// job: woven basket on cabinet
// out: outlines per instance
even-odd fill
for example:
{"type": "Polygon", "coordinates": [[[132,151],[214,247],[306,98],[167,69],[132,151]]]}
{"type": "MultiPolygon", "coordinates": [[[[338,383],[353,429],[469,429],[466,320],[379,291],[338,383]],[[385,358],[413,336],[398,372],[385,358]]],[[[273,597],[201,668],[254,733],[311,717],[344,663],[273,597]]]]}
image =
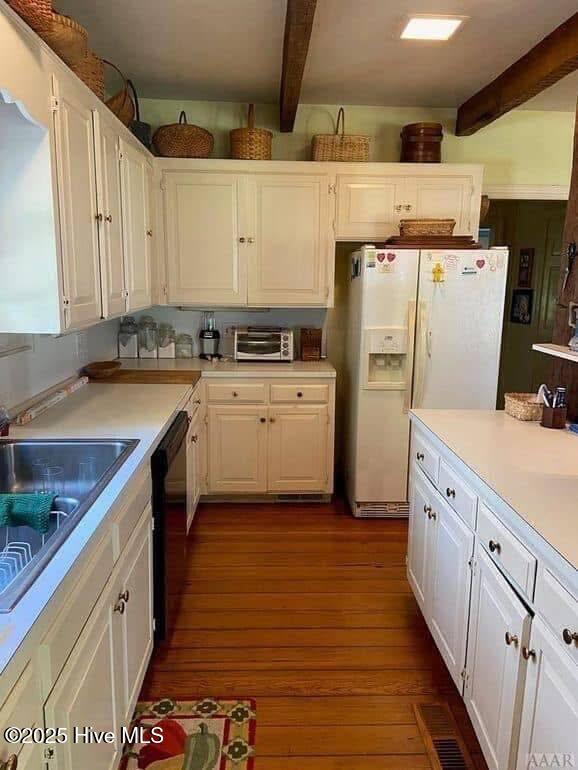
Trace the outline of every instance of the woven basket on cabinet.
{"type": "Polygon", "coordinates": [[[52,0],[8,0],[9,6],[32,28],[38,32],[43,29],[47,29],[51,23],[52,11],[52,0]]]}
{"type": "Polygon", "coordinates": [[[344,109],[340,107],[334,134],[314,135],[312,142],[312,160],[317,161],[362,162],[368,161],[369,155],[370,137],[363,135],[345,135],[344,109]]]}
{"type": "Polygon", "coordinates": [[[86,57],[88,50],[87,43],[88,35],[86,29],[71,18],[53,11],[49,23],[44,27],[37,29],[38,33],[59,57],[67,64],[72,67],[76,66],[86,57]]]}
{"type": "Polygon", "coordinates": [[[405,237],[428,236],[446,236],[451,237],[456,224],[454,219],[416,218],[412,219],[401,219],[399,223],[400,235],[405,237]]]}
{"type": "Polygon", "coordinates": [[[272,139],[273,135],[271,131],[260,128],[255,128],[254,123],[254,105],[250,103],[248,111],[247,127],[238,128],[230,131],[230,150],[231,158],[236,159],[261,160],[271,160],[272,154],[272,139]]]}
{"type": "Polygon", "coordinates": [[[77,76],[102,100],[104,99],[105,86],[104,77],[104,62],[91,51],[89,50],[84,58],[78,63],[71,67],[77,76]]]}
{"type": "Polygon", "coordinates": [[[542,420],[543,404],[537,401],[537,397],[535,393],[505,393],[505,409],[506,413],[515,418],[522,421],[538,421],[542,420]]]}
{"type": "Polygon", "coordinates": [[[106,100],[106,104],[109,108],[124,125],[128,126],[134,118],[135,112],[135,106],[130,94],[128,80],[119,68],[111,62],[107,60],[102,60],[105,65],[109,66],[116,71],[122,80],[123,84],[120,90],[110,98],[106,100]]]}
{"type": "Polygon", "coordinates": [[[165,125],[158,128],[153,136],[153,143],[159,154],[165,157],[198,158],[208,158],[213,148],[214,140],[212,133],[201,127],[187,123],[186,113],[181,111],[178,123],[165,125]]]}

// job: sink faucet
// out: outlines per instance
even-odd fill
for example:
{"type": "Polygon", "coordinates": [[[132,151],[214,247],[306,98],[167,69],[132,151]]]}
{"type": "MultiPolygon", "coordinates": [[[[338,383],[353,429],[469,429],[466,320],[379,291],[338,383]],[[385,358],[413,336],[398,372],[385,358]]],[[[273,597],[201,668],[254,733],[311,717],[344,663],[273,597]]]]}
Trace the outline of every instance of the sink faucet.
{"type": "MultiPolygon", "coordinates": [[[[0,405],[0,437],[5,437],[9,435],[9,429],[11,422],[8,412],[5,406],[0,405]]],[[[1,770],[1,765],[0,769],[1,770]]]]}

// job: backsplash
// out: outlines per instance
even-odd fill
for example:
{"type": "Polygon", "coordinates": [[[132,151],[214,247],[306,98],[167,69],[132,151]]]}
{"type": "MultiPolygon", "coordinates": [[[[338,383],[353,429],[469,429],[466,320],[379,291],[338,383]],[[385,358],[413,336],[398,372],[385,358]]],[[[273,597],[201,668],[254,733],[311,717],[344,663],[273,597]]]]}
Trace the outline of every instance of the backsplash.
{"type": "MultiPolygon", "coordinates": [[[[0,358],[0,403],[9,409],[30,399],[43,391],[76,374],[83,365],[92,360],[104,360],[117,357],[117,337],[118,321],[111,320],[90,328],[85,331],[58,337],[47,335],[29,335],[25,341],[33,346],[30,350],[0,358]]],[[[2,335],[3,344],[8,345],[11,335],[2,335]]]]}

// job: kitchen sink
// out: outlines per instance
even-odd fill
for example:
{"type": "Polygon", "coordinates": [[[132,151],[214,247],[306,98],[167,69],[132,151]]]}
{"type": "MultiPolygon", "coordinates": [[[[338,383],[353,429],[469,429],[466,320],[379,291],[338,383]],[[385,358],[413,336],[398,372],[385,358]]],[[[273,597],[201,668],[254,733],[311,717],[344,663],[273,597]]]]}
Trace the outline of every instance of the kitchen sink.
{"type": "Polygon", "coordinates": [[[0,493],[25,493],[48,492],[54,496],[48,532],[41,534],[29,526],[0,526],[0,613],[10,612],[34,582],[78,523],[137,445],[139,440],[100,439],[96,440],[32,440],[2,439],[0,443],[0,493]]]}

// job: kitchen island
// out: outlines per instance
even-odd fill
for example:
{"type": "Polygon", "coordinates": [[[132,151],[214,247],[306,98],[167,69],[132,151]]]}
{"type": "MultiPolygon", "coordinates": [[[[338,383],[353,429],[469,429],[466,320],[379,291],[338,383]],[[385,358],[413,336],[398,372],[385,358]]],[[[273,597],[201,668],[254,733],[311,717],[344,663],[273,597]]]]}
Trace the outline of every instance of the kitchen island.
{"type": "Polygon", "coordinates": [[[576,504],[578,497],[578,437],[566,431],[547,430],[536,423],[520,422],[501,412],[454,410],[417,410],[412,413],[408,579],[435,642],[464,700],[490,770],[522,770],[528,767],[529,757],[578,755],[578,534],[576,504]]]}

